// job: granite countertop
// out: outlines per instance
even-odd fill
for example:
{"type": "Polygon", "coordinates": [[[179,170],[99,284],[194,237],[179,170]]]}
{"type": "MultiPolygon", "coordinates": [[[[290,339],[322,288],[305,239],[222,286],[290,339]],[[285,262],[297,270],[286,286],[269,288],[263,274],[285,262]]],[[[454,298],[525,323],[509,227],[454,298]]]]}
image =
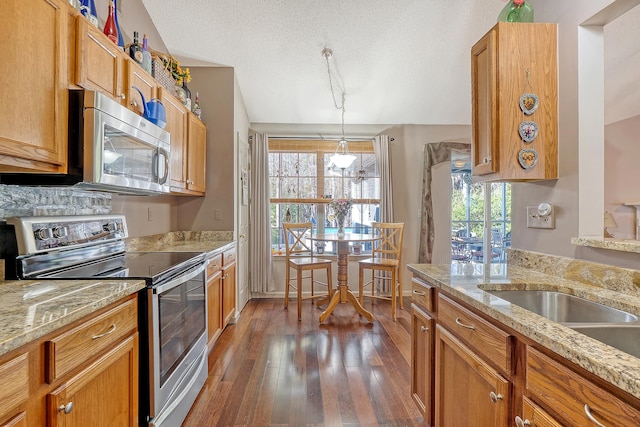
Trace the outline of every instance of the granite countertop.
{"type": "MultiPolygon", "coordinates": [[[[408,269],[416,275],[534,341],[640,399],[640,359],[623,352],[497,297],[483,290],[545,289],[568,293],[630,312],[640,317],[640,294],[636,292],[623,292],[619,289],[612,289],[602,286],[603,282],[613,282],[615,273],[594,263],[567,261],[563,268],[564,274],[557,275],[539,272],[547,270],[542,263],[535,264],[536,269],[508,264],[491,264],[489,272],[484,273],[482,265],[477,265],[473,276],[468,277],[463,274],[460,264],[444,265],[418,264],[408,265],[408,269]],[[592,276],[593,283],[583,280],[578,281],[575,275],[592,276]]],[[[619,282],[637,282],[637,270],[620,271],[619,282]]],[[[556,264],[562,264],[565,257],[556,264]]]]}
{"type": "Polygon", "coordinates": [[[45,280],[1,281],[0,304],[0,356],[12,350],[37,339],[94,312],[101,308],[137,292],[146,286],[144,280],[45,280]]]}
{"type": "MultiPolygon", "coordinates": [[[[137,292],[146,286],[145,281],[137,280],[96,279],[94,280],[48,280],[0,281],[0,320],[0,356],[12,350],[39,338],[99,309],[127,296],[137,292]]],[[[176,232],[126,239],[125,244],[128,251],[147,252],[203,252],[209,255],[234,247],[233,232],[217,231],[202,231],[200,232],[176,232]]],[[[4,263],[2,265],[2,276],[4,276],[4,263]]]]}

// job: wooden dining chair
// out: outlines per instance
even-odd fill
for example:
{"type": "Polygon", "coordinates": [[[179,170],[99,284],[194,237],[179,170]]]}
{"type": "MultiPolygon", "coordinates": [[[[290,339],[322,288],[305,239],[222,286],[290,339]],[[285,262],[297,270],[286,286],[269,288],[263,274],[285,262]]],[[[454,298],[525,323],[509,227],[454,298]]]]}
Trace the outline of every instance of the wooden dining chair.
{"type": "Polygon", "coordinates": [[[284,308],[288,308],[290,286],[297,289],[297,300],[298,320],[301,320],[301,311],[302,301],[306,299],[311,299],[312,303],[317,298],[330,296],[332,292],[332,283],[331,260],[316,257],[313,252],[313,245],[306,239],[313,233],[313,226],[311,222],[305,223],[284,223],[283,226],[286,250],[286,279],[284,308]],[[303,298],[302,293],[303,279],[310,279],[310,289],[311,295],[303,298]],[[327,282],[321,282],[314,277],[314,270],[326,270],[327,282]],[[327,293],[316,295],[314,287],[316,284],[327,287],[327,293]],[[296,274],[295,278],[291,278],[290,273],[292,269],[296,270],[296,274]],[[310,275],[304,276],[304,271],[309,271],[310,275]]]}
{"type": "Polygon", "coordinates": [[[373,232],[382,238],[376,241],[372,253],[372,258],[363,259],[359,261],[359,300],[361,305],[365,296],[375,299],[391,300],[392,306],[392,317],[395,322],[396,318],[396,297],[400,295],[400,308],[403,308],[402,293],[402,246],[404,223],[380,223],[374,222],[372,225],[373,232]],[[390,283],[390,296],[384,295],[379,292],[376,295],[376,283],[390,283]],[[365,270],[371,270],[371,280],[365,282],[364,274],[365,270]],[[365,295],[364,290],[366,286],[371,286],[371,295],[365,295]]]}

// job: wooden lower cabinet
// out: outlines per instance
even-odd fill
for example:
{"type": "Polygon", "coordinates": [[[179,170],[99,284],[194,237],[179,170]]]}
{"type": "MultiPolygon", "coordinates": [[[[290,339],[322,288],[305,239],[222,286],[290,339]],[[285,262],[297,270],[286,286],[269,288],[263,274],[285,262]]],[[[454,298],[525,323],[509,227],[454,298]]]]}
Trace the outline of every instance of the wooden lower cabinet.
{"type": "Polygon", "coordinates": [[[138,334],[136,333],[126,339],[79,373],[68,380],[60,387],[47,395],[47,425],[51,427],[58,426],[89,426],[93,425],[112,426],[138,426],[138,382],[131,379],[138,379],[138,334]]]}
{"type": "Polygon", "coordinates": [[[433,345],[434,333],[434,322],[431,317],[424,312],[416,305],[412,303],[411,310],[412,339],[411,348],[411,390],[412,398],[417,405],[421,412],[425,423],[428,427],[432,425],[432,420],[431,416],[433,412],[432,404],[433,370],[434,349],[433,345]]]}
{"type": "Polygon", "coordinates": [[[510,414],[511,383],[442,326],[436,325],[435,341],[435,425],[440,427],[479,426],[506,427],[511,425],[509,418],[510,414]]]}
{"type": "Polygon", "coordinates": [[[53,427],[58,426],[109,426],[124,427],[138,425],[139,345],[137,322],[137,295],[134,294],[28,344],[0,357],[0,427],[37,426],[53,427]],[[70,360],[65,355],[74,355],[70,360]]]}
{"type": "Polygon", "coordinates": [[[228,324],[235,315],[236,299],[236,264],[235,261],[223,268],[222,291],[222,301],[223,323],[223,329],[228,324]]]}
{"type": "Polygon", "coordinates": [[[222,278],[223,274],[221,269],[222,265],[222,254],[217,254],[210,258],[207,270],[207,330],[208,334],[207,345],[208,352],[212,352],[211,351],[222,331],[222,278]]]}
{"type": "Polygon", "coordinates": [[[640,411],[636,405],[632,406],[608,391],[590,381],[575,371],[528,345],[526,355],[526,392],[529,397],[539,403],[541,407],[556,414],[557,418],[563,420],[562,425],[581,426],[601,425],[610,426],[640,426],[640,411]]]}
{"type": "Polygon", "coordinates": [[[522,416],[516,414],[515,421],[516,427],[563,427],[563,425],[548,414],[537,405],[527,398],[523,397],[522,416]]]}

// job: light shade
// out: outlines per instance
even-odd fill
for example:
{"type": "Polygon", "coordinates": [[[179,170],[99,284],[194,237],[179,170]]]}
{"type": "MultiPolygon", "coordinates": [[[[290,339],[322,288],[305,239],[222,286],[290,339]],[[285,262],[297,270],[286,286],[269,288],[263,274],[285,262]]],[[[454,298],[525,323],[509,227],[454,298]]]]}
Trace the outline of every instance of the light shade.
{"type": "Polygon", "coordinates": [[[355,155],[351,155],[349,152],[346,140],[342,139],[339,142],[334,155],[331,157],[331,161],[339,168],[344,169],[349,167],[355,161],[356,157],[355,155]]]}

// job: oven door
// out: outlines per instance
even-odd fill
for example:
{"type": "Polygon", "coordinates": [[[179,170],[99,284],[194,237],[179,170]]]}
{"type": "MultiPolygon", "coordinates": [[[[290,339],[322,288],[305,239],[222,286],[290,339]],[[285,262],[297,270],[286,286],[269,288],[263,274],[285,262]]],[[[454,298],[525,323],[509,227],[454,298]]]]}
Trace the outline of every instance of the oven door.
{"type": "Polygon", "coordinates": [[[156,426],[165,425],[180,425],[198,394],[207,376],[206,349],[206,322],[205,265],[201,263],[177,277],[166,282],[148,289],[150,306],[149,318],[149,342],[150,418],[150,425],[156,426]]]}

